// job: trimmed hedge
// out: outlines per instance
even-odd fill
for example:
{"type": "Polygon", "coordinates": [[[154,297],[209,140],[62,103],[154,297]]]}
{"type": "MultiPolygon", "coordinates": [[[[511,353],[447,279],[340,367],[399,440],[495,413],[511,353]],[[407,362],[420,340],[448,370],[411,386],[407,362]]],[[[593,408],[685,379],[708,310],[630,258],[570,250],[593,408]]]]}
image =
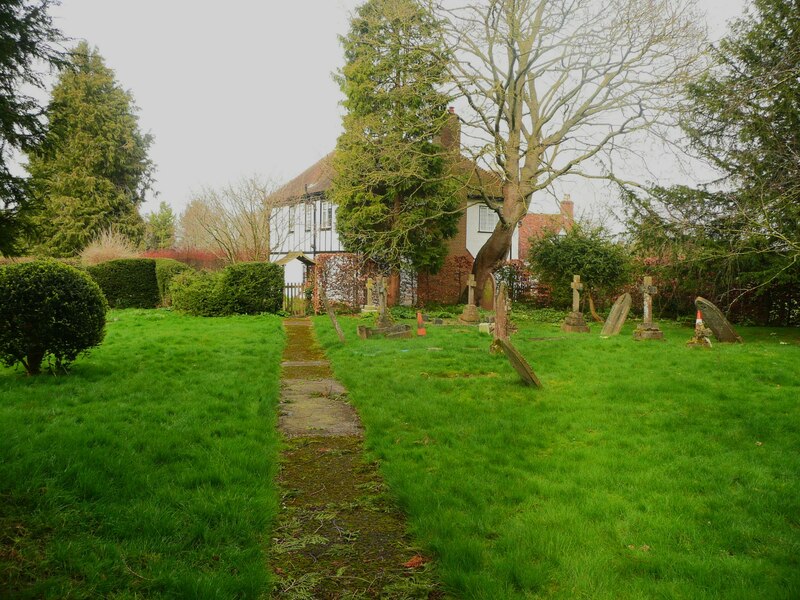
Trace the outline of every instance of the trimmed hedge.
{"type": "Polygon", "coordinates": [[[170,286],[174,278],[178,275],[184,272],[194,270],[187,264],[173,259],[165,258],[155,258],[155,264],[157,285],[159,293],[161,306],[171,306],[170,286]]]}
{"type": "Polygon", "coordinates": [[[170,290],[174,309],[200,316],[221,316],[233,314],[242,314],[277,313],[282,309],[284,280],[284,267],[270,263],[248,262],[231,265],[217,273],[182,273],[173,280],[170,290]]]}
{"type": "Polygon", "coordinates": [[[56,368],[65,368],[80,354],[101,343],[105,333],[105,316],[108,306],[100,288],[85,272],[53,260],[42,260],[0,267],[0,362],[10,367],[21,362],[30,376],[39,374],[42,361],[49,356],[54,357],[56,368]]]}
{"type": "Polygon", "coordinates": [[[154,259],[116,259],[88,267],[88,272],[101,288],[110,306],[116,308],[154,308],[160,304],[160,298],[156,272],[156,263],[154,259]]]}

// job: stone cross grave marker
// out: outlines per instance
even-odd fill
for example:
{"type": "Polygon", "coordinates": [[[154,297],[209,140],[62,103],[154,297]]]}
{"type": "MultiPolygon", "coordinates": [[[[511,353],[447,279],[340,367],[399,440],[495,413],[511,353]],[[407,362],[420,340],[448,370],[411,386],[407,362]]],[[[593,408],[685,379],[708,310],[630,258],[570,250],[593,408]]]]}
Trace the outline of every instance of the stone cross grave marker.
{"type": "Polygon", "coordinates": [[[367,294],[367,298],[366,305],[371,306],[374,304],[373,299],[373,295],[374,281],[372,278],[368,278],[366,284],[367,294]]]}
{"type": "Polygon", "coordinates": [[[573,291],[573,298],[572,311],[567,316],[562,326],[562,331],[569,332],[589,333],[589,329],[585,322],[583,314],[580,311],[580,292],[585,285],[580,281],[580,275],[574,275],[572,283],[570,285],[573,291]]]}
{"type": "Polygon", "coordinates": [[[618,298],[613,305],[609,315],[605,322],[600,335],[609,336],[614,336],[619,334],[626,320],[630,310],[631,304],[631,294],[625,293],[618,298]]]}
{"type": "Polygon", "coordinates": [[[371,277],[367,279],[366,288],[367,297],[366,300],[366,304],[362,308],[362,313],[373,313],[377,311],[374,292],[373,291],[375,288],[375,280],[371,277]]]}
{"type": "Polygon", "coordinates": [[[663,333],[656,324],[653,323],[652,316],[652,296],[658,293],[657,287],[653,285],[651,276],[645,276],[640,290],[643,295],[643,322],[636,329],[633,336],[635,340],[658,339],[663,339],[663,333]]]}
{"type": "Polygon", "coordinates": [[[377,327],[386,327],[392,324],[392,319],[387,309],[387,284],[384,277],[380,276],[378,280],[377,288],[379,301],[377,327]]]}
{"type": "Polygon", "coordinates": [[[580,275],[574,275],[573,280],[570,286],[573,291],[573,299],[572,308],[573,312],[579,312],[580,308],[579,306],[580,298],[580,291],[583,290],[584,285],[580,281],[580,275]]]}
{"type": "Polygon", "coordinates": [[[475,323],[479,322],[480,318],[479,312],[475,303],[475,292],[476,282],[474,274],[470,273],[467,283],[468,291],[468,303],[464,308],[460,320],[466,323],[475,323]]]}
{"type": "Polygon", "coordinates": [[[474,298],[474,294],[476,285],[476,281],[474,275],[475,274],[470,273],[467,284],[468,290],[468,305],[474,305],[475,303],[474,298]]]}

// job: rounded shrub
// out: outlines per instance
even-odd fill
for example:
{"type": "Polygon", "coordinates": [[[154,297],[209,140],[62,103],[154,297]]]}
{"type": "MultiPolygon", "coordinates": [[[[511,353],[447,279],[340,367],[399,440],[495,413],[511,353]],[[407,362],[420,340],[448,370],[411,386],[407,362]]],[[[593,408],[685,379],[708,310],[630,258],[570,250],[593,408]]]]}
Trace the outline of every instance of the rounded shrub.
{"type": "Polygon", "coordinates": [[[105,317],[108,305],[99,286],[89,275],[73,267],[51,260],[45,260],[0,267],[0,361],[7,366],[22,363],[29,375],[40,374],[43,359],[53,357],[56,367],[65,368],[80,354],[101,343],[105,332],[105,317]]]}
{"type": "Polygon", "coordinates": [[[177,260],[166,258],[155,258],[155,265],[156,279],[159,293],[161,306],[171,306],[170,286],[174,278],[178,275],[185,272],[194,270],[191,266],[177,260]]]}
{"type": "Polygon", "coordinates": [[[160,298],[156,273],[156,264],[154,259],[140,258],[136,259],[120,259],[108,261],[89,267],[88,272],[101,288],[110,306],[116,308],[154,308],[160,304],[160,298]]]}

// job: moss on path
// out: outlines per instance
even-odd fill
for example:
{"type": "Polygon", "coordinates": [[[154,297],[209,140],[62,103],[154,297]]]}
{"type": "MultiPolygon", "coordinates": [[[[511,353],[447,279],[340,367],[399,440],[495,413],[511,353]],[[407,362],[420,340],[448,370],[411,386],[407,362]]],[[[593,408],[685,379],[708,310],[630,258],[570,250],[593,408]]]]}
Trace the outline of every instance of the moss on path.
{"type": "Polygon", "coordinates": [[[277,581],[272,597],[292,599],[387,598],[443,598],[433,581],[429,563],[424,565],[406,535],[403,518],[387,496],[376,465],[364,462],[360,423],[357,413],[346,401],[346,391],[333,377],[323,352],[316,343],[308,320],[286,320],[285,324],[288,337],[283,366],[280,428],[286,439],[278,481],[282,491],[281,509],[273,538],[271,564],[277,581]]]}

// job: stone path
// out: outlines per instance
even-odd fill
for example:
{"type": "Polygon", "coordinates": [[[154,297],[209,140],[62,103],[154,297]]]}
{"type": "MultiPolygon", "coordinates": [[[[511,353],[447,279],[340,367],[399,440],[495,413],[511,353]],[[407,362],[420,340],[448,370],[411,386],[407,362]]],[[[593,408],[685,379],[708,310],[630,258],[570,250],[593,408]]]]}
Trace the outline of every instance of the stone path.
{"type": "Polygon", "coordinates": [[[406,537],[403,518],[388,498],[376,466],[363,461],[362,429],[358,414],[347,401],[347,391],[334,377],[322,350],[315,342],[310,321],[306,319],[288,319],[284,322],[288,338],[283,358],[279,426],[285,441],[278,482],[282,492],[281,507],[272,541],[271,564],[276,580],[273,598],[331,598],[444,598],[434,583],[428,565],[419,566],[421,559],[406,537]]]}

